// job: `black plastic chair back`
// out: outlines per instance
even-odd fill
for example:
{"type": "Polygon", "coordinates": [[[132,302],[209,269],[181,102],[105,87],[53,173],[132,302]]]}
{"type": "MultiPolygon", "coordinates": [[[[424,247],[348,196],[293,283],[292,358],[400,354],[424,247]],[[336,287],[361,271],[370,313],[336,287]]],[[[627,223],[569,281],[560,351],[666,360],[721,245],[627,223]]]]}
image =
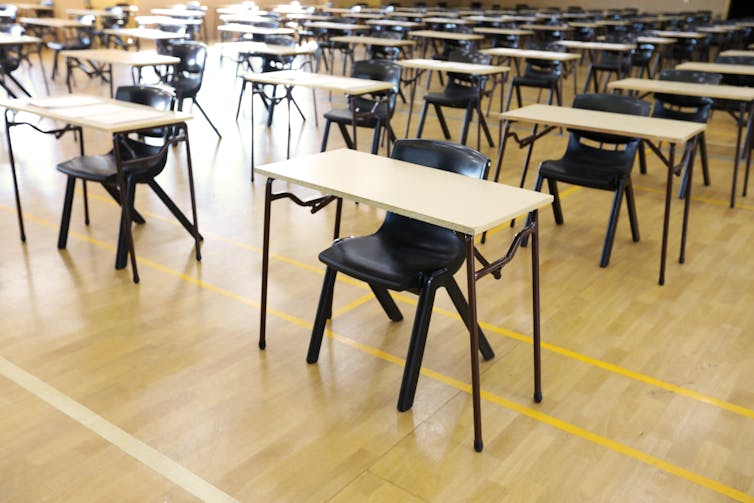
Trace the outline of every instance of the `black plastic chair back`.
{"type": "MultiPolygon", "coordinates": [[[[754,76],[743,75],[723,74],[723,77],[720,83],[722,84],[746,87],[754,87],[754,76]]],[[[754,57],[750,56],[719,56],[715,59],[715,63],[737,65],[754,65],[754,57]]]]}
{"type": "MultiPolygon", "coordinates": [[[[572,107],[576,108],[641,116],[647,116],[651,107],[650,103],[633,97],[610,94],[580,94],[575,96],[572,107]]],[[[612,135],[593,131],[571,130],[572,135],[576,140],[587,139],[600,143],[615,145],[625,145],[625,149],[632,159],[639,142],[638,139],[628,137],[612,135]]]]}
{"type": "Polygon", "coordinates": [[[169,77],[166,83],[175,88],[178,99],[189,98],[194,98],[201,88],[207,55],[207,47],[204,43],[188,41],[181,41],[183,42],[173,44],[170,49],[171,55],[180,59],[179,63],[175,65],[174,71],[169,77]]]}
{"type": "MultiPolygon", "coordinates": [[[[464,87],[475,86],[482,90],[489,77],[469,74],[465,74],[448,72],[448,83],[446,87],[446,91],[462,86],[464,87]]],[[[453,62],[467,63],[483,65],[487,65],[491,64],[492,56],[473,51],[454,51],[449,54],[448,61],[453,62]]]]}
{"type": "MultiPolygon", "coordinates": [[[[355,61],[352,66],[351,77],[356,78],[382,81],[392,83],[395,87],[388,91],[373,93],[372,96],[380,98],[385,97],[389,98],[382,108],[387,107],[384,113],[391,118],[395,109],[395,105],[401,80],[402,70],[401,66],[391,61],[382,59],[355,61]]],[[[374,101],[364,97],[354,96],[356,110],[367,110],[373,105],[374,101]]]]}
{"type": "MultiPolygon", "coordinates": [[[[706,122],[709,109],[713,102],[712,98],[657,93],[654,98],[659,101],[655,106],[655,110],[652,116],[658,116],[658,107],[665,103],[677,107],[692,107],[702,109],[707,108],[707,113],[697,119],[689,118],[685,120],[693,120],[697,122],[706,122]]],[[[659,80],[715,85],[720,84],[723,75],[713,73],[671,69],[666,69],[661,72],[659,76],[659,80]]],[[[701,109],[695,113],[704,112],[701,109]]]]}

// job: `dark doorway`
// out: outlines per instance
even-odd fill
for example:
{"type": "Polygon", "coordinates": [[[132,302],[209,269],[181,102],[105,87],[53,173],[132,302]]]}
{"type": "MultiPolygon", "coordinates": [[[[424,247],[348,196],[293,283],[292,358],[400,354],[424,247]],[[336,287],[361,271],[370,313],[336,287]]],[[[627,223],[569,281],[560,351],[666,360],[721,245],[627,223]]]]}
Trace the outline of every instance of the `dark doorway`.
{"type": "Polygon", "coordinates": [[[750,17],[754,17],[754,3],[750,0],[731,0],[729,9],[727,19],[737,19],[750,17]]]}

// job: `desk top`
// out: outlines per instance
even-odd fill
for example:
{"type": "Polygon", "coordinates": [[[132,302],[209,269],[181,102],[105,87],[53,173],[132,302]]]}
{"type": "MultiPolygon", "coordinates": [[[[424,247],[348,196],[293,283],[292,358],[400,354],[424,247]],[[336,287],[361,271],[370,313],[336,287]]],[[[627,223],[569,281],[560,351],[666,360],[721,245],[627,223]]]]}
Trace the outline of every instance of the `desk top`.
{"type": "Polygon", "coordinates": [[[535,31],[521,29],[509,28],[476,27],[472,29],[474,33],[494,35],[505,35],[526,36],[533,35],[535,31]]]}
{"type": "Polygon", "coordinates": [[[237,24],[227,24],[225,25],[221,25],[216,28],[220,31],[224,31],[236,33],[244,33],[262,35],[291,35],[295,34],[295,30],[291,28],[268,28],[251,25],[237,24]]]}
{"type": "Polygon", "coordinates": [[[632,50],[636,48],[636,45],[632,43],[628,44],[620,43],[594,42],[567,40],[561,40],[556,42],[556,44],[569,48],[596,50],[610,51],[623,52],[632,50]]]}
{"type": "Polygon", "coordinates": [[[676,66],[676,69],[697,71],[728,74],[745,75],[754,75],[754,65],[739,65],[714,63],[692,62],[687,62],[676,66]]]}
{"type": "Polygon", "coordinates": [[[313,21],[304,23],[304,26],[308,28],[313,28],[326,30],[343,31],[349,31],[368,30],[372,29],[369,26],[361,24],[341,23],[330,22],[324,21],[313,21]]]}
{"type": "Polygon", "coordinates": [[[333,195],[356,201],[469,235],[477,235],[532,210],[545,206],[553,200],[551,195],[478,179],[353,150],[339,149],[256,167],[258,173],[333,195]]]}
{"type": "Polygon", "coordinates": [[[396,60],[396,63],[406,68],[410,68],[428,70],[435,70],[439,71],[461,73],[473,75],[488,75],[508,72],[511,68],[507,66],[486,65],[429,59],[418,59],[396,60]]]}
{"type": "Polygon", "coordinates": [[[576,129],[644,139],[656,141],[666,141],[672,143],[683,143],[705,130],[706,125],[693,122],[656,118],[549,105],[534,104],[496,115],[506,120],[576,129]]]}
{"type": "Polygon", "coordinates": [[[40,38],[32,36],[24,35],[16,36],[4,33],[0,33],[0,45],[9,45],[26,44],[41,43],[42,41],[40,38]]]}
{"type": "Polygon", "coordinates": [[[754,57],[754,50],[728,50],[720,52],[719,56],[745,57],[754,57]]]}
{"type": "Polygon", "coordinates": [[[689,32],[671,31],[653,30],[649,30],[654,34],[660,37],[667,38],[691,38],[698,39],[705,38],[707,35],[697,32],[689,32]]]}
{"type": "Polygon", "coordinates": [[[389,19],[371,19],[367,21],[366,20],[366,24],[372,25],[394,27],[411,28],[415,28],[423,25],[420,23],[409,21],[404,21],[389,19]]]}
{"type": "Polygon", "coordinates": [[[31,99],[0,99],[0,107],[19,112],[27,112],[38,116],[61,121],[77,126],[94,129],[112,134],[163,126],[181,123],[191,119],[193,115],[183,112],[163,111],[147,106],[134,104],[96,96],[79,94],[68,95],[31,99]]]}
{"type": "Polygon", "coordinates": [[[173,17],[186,18],[190,19],[197,18],[202,18],[206,15],[205,11],[201,10],[190,9],[164,8],[155,8],[151,9],[151,13],[157,15],[173,17]]]}
{"type": "Polygon", "coordinates": [[[375,37],[365,36],[337,36],[330,38],[330,41],[335,42],[354,44],[359,44],[381,46],[391,47],[412,46],[416,44],[414,40],[395,39],[375,37]]]}
{"type": "Polygon", "coordinates": [[[134,18],[137,25],[161,25],[184,26],[198,26],[202,24],[204,20],[198,19],[181,18],[181,19],[168,16],[163,16],[154,15],[150,16],[138,16],[134,18]]]}
{"type": "Polygon", "coordinates": [[[674,44],[678,41],[676,39],[663,37],[640,36],[636,37],[636,42],[641,44],[642,43],[652,44],[659,45],[667,45],[674,44]]]}
{"type": "Polygon", "coordinates": [[[86,27],[91,25],[70,19],[56,18],[34,18],[24,17],[19,19],[19,22],[24,25],[29,25],[53,28],[65,28],[86,27]]]}
{"type": "Polygon", "coordinates": [[[567,31],[572,29],[569,25],[552,25],[530,24],[525,24],[522,28],[538,31],[567,31]]]}
{"type": "Polygon", "coordinates": [[[243,78],[247,81],[273,85],[300,86],[352,95],[358,95],[389,90],[395,88],[392,83],[374,80],[345,77],[333,75],[312,73],[299,70],[284,70],[280,71],[258,73],[254,72],[244,74],[243,78]]]}
{"type": "Polygon", "coordinates": [[[128,65],[136,67],[145,66],[168,65],[173,65],[180,62],[180,58],[171,56],[158,54],[154,51],[144,51],[136,52],[126,51],[119,49],[86,49],[84,50],[65,50],[60,52],[61,57],[70,57],[95,61],[103,63],[128,65]]]}
{"type": "Polygon", "coordinates": [[[223,48],[230,48],[239,52],[248,53],[269,55],[284,56],[307,55],[314,54],[317,50],[316,46],[305,45],[303,46],[291,46],[268,44],[263,42],[245,41],[234,41],[236,42],[217,43],[214,47],[223,48]]]}
{"type": "Polygon", "coordinates": [[[126,28],[114,29],[111,28],[103,30],[103,33],[110,35],[121,36],[151,40],[162,40],[179,39],[184,38],[184,34],[151,28],[126,28]]]}
{"type": "Polygon", "coordinates": [[[429,30],[410,31],[409,36],[417,37],[430,38],[446,40],[464,40],[464,41],[481,40],[485,38],[481,35],[475,34],[448,32],[429,30]]]}
{"type": "Polygon", "coordinates": [[[607,88],[611,90],[616,89],[644,92],[671,94],[686,96],[691,96],[706,97],[718,99],[727,99],[739,101],[750,101],[754,100],[754,88],[738,86],[722,85],[716,85],[682,82],[666,80],[659,80],[630,78],[609,82],[607,88]]]}
{"type": "Polygon", "coordinates": [[[564,52],[548,51],[532,50],[508,48],[499,47],[481,50],[480,53],[496,56],[523,58],[531,58],[543,60],[558,61],[568,61],[577,60],[581,58],[579,54],[564,52]]]}
{"type": "Polygon", "coordinates": [[[465,25],[474,24],[475,21],[466,19],[455,18],[447,17],[425,17],[421,20],[427,24],[446,24],[465,25]]]}

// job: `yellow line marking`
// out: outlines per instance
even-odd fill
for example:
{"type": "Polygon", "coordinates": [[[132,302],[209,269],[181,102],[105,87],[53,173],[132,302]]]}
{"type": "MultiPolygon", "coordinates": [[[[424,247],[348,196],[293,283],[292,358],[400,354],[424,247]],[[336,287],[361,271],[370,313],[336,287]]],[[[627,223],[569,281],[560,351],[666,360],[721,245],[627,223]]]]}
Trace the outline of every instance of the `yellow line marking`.
{"type": "Polygon", "coordinates": [[[207,502],[237,502],[232,497],[150,446],[123,430],[43,381],[0,356],[0,374],[75,421],[132,457],[201,500],[207,502]]]}
{"type": "Polygon", "coordinates": [[[358,298],[346,305],[331,314],[333,319],[362,305],[371,300],[375,298],[374,294],[370,293],[358,298]]]}

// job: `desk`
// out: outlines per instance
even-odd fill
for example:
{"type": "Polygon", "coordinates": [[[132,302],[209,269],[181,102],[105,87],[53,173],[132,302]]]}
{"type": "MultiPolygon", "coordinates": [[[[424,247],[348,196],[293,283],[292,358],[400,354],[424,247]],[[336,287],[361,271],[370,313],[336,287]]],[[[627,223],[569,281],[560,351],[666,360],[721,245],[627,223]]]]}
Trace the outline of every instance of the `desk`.
{"type": "MultiPolygon", "coordinates": [[[[740,103],[740,117],[748,117],[748,130],[750,130],[751,118],[754,111],[754,88],[724,85],[714,85],[643,79],[625,79],[609,83],[607,88],[613,90],[634,91],[647,94],[652,93],[660,93],[687,96],[695,96],[736,101],[740,103]]],[[[744,124],[743,120],[737,120],[738,129],[731,190],[730,207],[734,207],[739,164],[739,160],[742,154],[742,148],[744,124]]],[[[751,160],[750,150],[747,154],[746,172],[748,173],[751,160]]]]}
{"type": "MultiPolygon", "coordinates": [[[[141,45],[140,40],[162,41],[180,39],[186,38],[184,34],[156,29],[150,28],[142,28],[134,28],[104,29],[103,33],[109,37],[114,37],[122,39],[123,37],[136,39],[136,47],[139,51],[141,45]]],[[[127,45],[125,40],[123,45],[127,45]]]]}
{"type": "MultiPolygon", "coordinates": [[[[46,89],[49,94],[49,90],[41,51],[42,40],[38,37],[23,35],[12,35],[4,33],[0,33],[0,46],[6,50],[13,50],[12,46],[31,45],[35,44],[40,48],[36,51],[38,55],[40,67],[46,89]]],[[[20,89],[28,96],[32,95],[16,80],[6,68],[0,66],[0,72],[12,80],[15,84],[20,89]]],[[[0,86],[4,88],[10,97],[16,98],[14,93],[9,89],[3,80],[0,80],[0,86]]],[[[28,56],[22,53],[18,53],[21,60],[28,56]]]]}
{"type": "MultiPolygon", "coordinates": [[[[260,73],[248,73],[243,76],[244,80],[256,84],[283,86],[286,93],[282,96],[266,96],[261,88],[257,89],[256,86],[252,86],[251,103],[251,181],[254,181],[255,160],[254,155],[254,94],[264,95],[272,107],[283,100],[287,100],[288,112],[287,143],[286,158],[290,158],[291,122],[290,108],[292,99],[292,91],[295,86],[301,86],[309,88],[341,93],[350,96],[355,96],[389,90],[393,88],[393,84],[388,82],[312,73],[299,70],[283,70],[283,71],[260,73]]],[[[356,125],[354,121],[353,126],[353,134],[354,148],[356,148],[356,125]]],[[[316,103],[313,99],[315,118],[317,118],[316,103]]],[[[269,113],[271,121],[272,108],[269,113]]]]}
{"type": "Polygon", "coordinates": [[[452,32],[447,32],[431,30],[420,30],[416,31],[412,31],[407,34],[411,37],[423,38],[422,49],[422,56],[426,56],[426,51],[430,41],[442,40],[444,42],[473,42],[483,40],[484,36],[477,34],[472,34],[452,32]]]}
{"type": "Polygon", "coordinates": [[[179,63],[180,59],[176,57],[158,54],[154,51],[134,52],[125,51],[120,49],[87,49],[85,50],[69,50],[61,51],[60,55],[66,58],[66,82],[69,92],[72,92],[71,85],[72,69],[78,67],[91,76],[100,76],[110,84],[110,95],[114,96],[112,65],[126,65],[139,70],[148,66],[171,66],[179,63]],[[92,62],[92,69],[83,68],[81,60],[92,62]],[[103,67],[96,67],[95,63],[101,63],[103,67]]]}
{"type": "Polygon", "coordinates": [[[330,38],[330,42],[341,43],[346,43],[350,45],[370,45],[388,47],[395,47],[399,49],[401,53],[405,56],[404,48],[410,48],[413,56],[413,48],[415,44],[414,40],[395,39],[375,37],[365,36],[338,36],[330,38]]]}
{"type": "Polygon", "coordinates": [[[535,401],[541,402],[539,272],[538,209],[552,202],[552,196],[404,162],[351,150],[342,149],[261,166],[258,171],[268,177],[266,185],[262,269],[259,348],[266,348],[266,324],[271,205],[274,199],[288,198],[298,204],[315,208],[334,197],[348,199],[453,230],[462,235],[466,251],[467,294],[469,305],[470,356],[474,425],[474,447],[477,452],[483,449],[481,412],[476,281],[491,272],[498,271],[514,257],[515,252],[523,239],[530,236],[532,244],[532,286],[535,401]],[[477,252],[474,242],[475,237],[526,212],[531,212],[531,223],[517,234],[506,256],[491,263],[482,262],[483,267],[477,271],[474,258],[477,252]],[[272,186],[275,178],[320,191],[325,197],[306,202],[287,192],[273,193],[272,186]],[[417,187],[421,187],[422,197],[416,197],[417,187]]]}
{"type": "Polygon", "coordinates": [[[151,128],[166,126],[176,126],[176,136],[167,143],[166,148],[181,141],[185,141],[187,170],[193,218],[192,233],[195,241],[196,259],[200,261],[200,236],[198,230],[192,167],[187,127],[186,122],[192,118],[189,113],[157,110],[151,107],[86,95],[67,95],[67,96],[43,98],[35,100],[25,99],[0,99],[0,107],[5,108],[5,126],[9,158],[13,178],[19,227],[22,241],[26,240],[15,169],[15,161],[10,132],[12,126],[27,125],[40,132],[59,136],[69,131],[77,133],[80,146],[80,154],[84,155],[82,128],[90,128],[112,135],[121,205],[121,223],[125,231],[125,240],[123,244],[131,258],[131,264],[134,282],[138,283],[139,279],[131,227],[131,206],[124,189],[125,185],[124,167],[129,162],[120,158],[118,146],[124,136],[131,132],[151,128]],[[19,113],[27,114],[63,122],[67,126],[51,130],[41,130],[38,124],[16,120],[19,113]]]}
{"type": "MultiPolygon", "coordinates": [[[[581,58],[578,54],[562,52],[504,48],[497,48],[485,49],[479,52],[497,57],[515,58],[516,71],[520,74],[520,66],[518,62],[519,59],[525,59],[529,58],[542,60],[566,62],[579,60],[581,58]]],[[[578,64],[574,63],[573,67],[574,79],[574,94],[578,94],[578,64]]]]}
{"type": "MultiPolygon", "coordinates": [[[[428,59],[410,59],[396,61],[401,67],[412,69],[417,71],[413,76],[407,79],[401,79],[405,82],[411,83],[411,89],[409,101],[409,110],[407,119],[406,134],[408,138],[417,83],[424,71],[438,71],[460,73],[479,76],[503,74],[507,73],[511,68],[506,66],[485,65],[457,62],[428,59]]],[[[504,92],[504,86],[501,86],[500,105],[502,108],[504,92]]]]}
{"type": "Polygon", "coordinates": [[[750,57],[754,58],[754,50],[727,50],[720,52],[719,56],[744,57],[750,57]]]}
{"type": "Polygon", "coordinates": [[[395,28],[408,29],[416,28],[422,26],[422,23],[420,23],[409,21],[403,21],[387,19],[371,19],[366,21],[366,25],[391,28],[395,28]]]}
{"type": "MultiPolygon", "coordinates": [[[[513,137],[520,147],[529,147],[521,179],[521,187],[525,185],[525,178],[534,143],[538,138],[555,129],[562,128],[593,131],[642,139],[658,156],[668,168],[659,279],[659,284],[664,285],[673,176],[680,175],[687,158],[694,149],[698,136],[705,131],[705,125],[691,122],[654,118],[547,105],[536,104],[509,111],[499,115],[503,122],[495,179],[498,179],[508,137],[513,137]],[[534,129],[531,136],[521,139],[514,133],[509,133],[510,125],[515,122],[534,124],[534,129]],[[653,142],[666,142],[671,146],[667,158],[653,142]],[[676,165],[675,156],[677,147],[684,144],[686,147],[681,162],[676,165]],[[545,126],[545,131],[538,133],[538,126],[545,126]]],[[[688,166],[688,185],[685,202],[679,263],[685,262],[685,248],[691,191],[693,165],[688,166]]]]}
{"type": "Polygon", "coordinates": [[[263,36],[274,35],[293,35],[297,32],[291,28],[272,28],[260,27],[252,25],[236,24],[219,25],[217,28],[221,33],[237,33],[263,36]]]}

